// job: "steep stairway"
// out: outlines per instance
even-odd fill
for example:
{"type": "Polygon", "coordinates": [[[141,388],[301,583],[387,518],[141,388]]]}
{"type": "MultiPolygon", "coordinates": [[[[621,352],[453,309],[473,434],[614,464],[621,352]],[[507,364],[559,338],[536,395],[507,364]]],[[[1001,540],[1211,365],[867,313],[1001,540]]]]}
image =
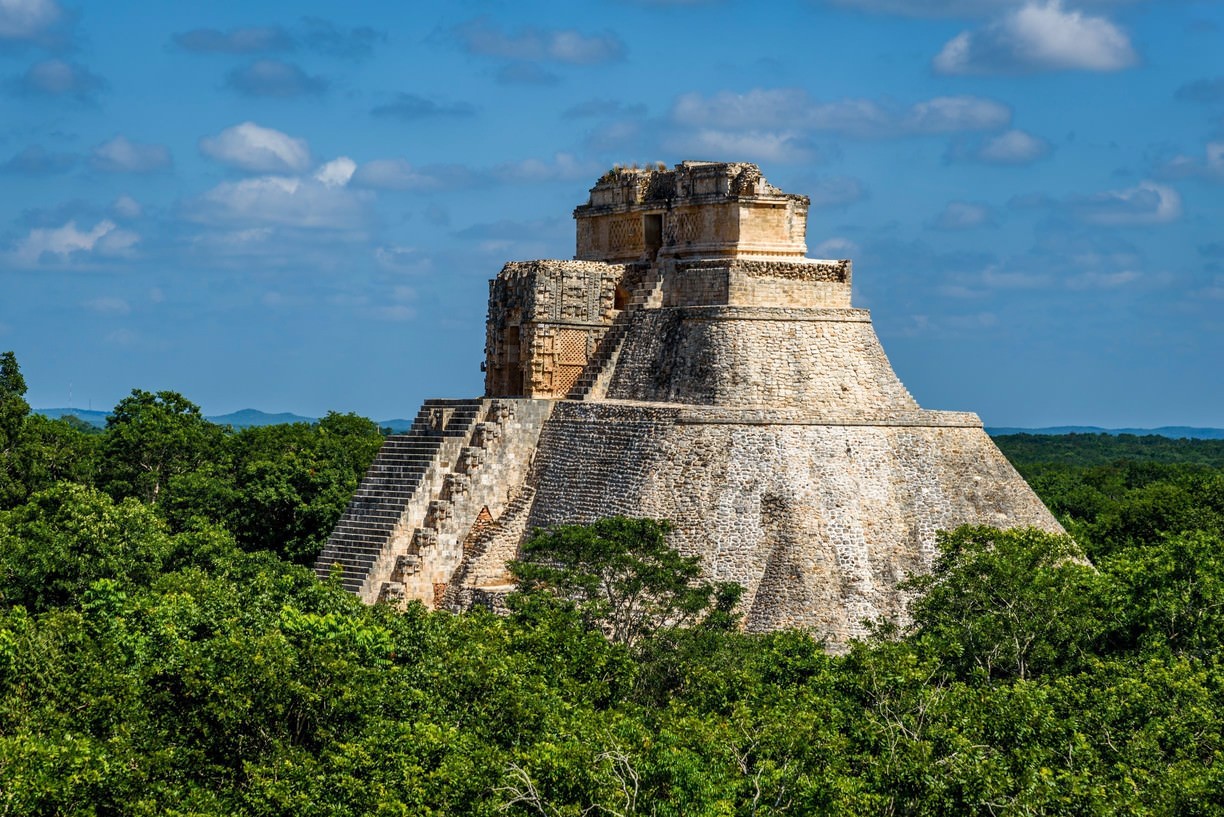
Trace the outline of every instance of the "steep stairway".
{"type": "Polygon", "coordinates": [[[341,584],[347,590],[358,593],[400,521],[407,506],[429,470],[446,464],[437,462],[446,442],[468,439],[479,418],[483,403],[477,400],[427,400],[421,408],[408,432],[387,438],[317,560],[315,570],[321,578],[328,578],[335,564],[342,566],[341,584]]]}
{"type": "Polygon", "coordinates": [[[594,353],[576,382],[567,395],[567,399],[575,400],[598,399],[606,395],[607,382],[616,364],[632,316],[642,309],[657,308],[662,305],[662,270],[656,266],[651,266],[633,291],[626,308],[618,314],[599,343],[594,353]]]}

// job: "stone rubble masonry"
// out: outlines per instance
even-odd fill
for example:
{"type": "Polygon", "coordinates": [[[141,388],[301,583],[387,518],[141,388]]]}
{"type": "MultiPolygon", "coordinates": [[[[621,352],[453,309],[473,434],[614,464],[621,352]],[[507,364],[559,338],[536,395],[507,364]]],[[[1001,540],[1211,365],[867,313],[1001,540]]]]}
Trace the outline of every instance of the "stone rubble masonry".
{"type": "MultiPolygon", "coordinates": [[[[866,311],[851,307],[851,261],[805,259],[807,199],[771,187],[754,164],[685,162],[673,168],[616,168],[598,180],[587,203],[577,208],[577,261],[510,262],[491,283],[486,344],[486,394],[458,439],[444,438],[426,475],[397,493],[384,485],[397,471],[376,463],[334,537],[362,535],[359,549],[378,551],[358,591],[368,601],[418,599],[430,607],[500,609],[513,583],[506,567],[532,529],[624,514],[672,521],[671,543],[683,553],[700,556],[707,577],[744,585],[743,612],[747,629],[806,628],[839,650],[871,620],[905,621],[904,578],[931,568],[937,531],[968,523],[1062,529],[989,439],[976,414],[922,410],[893,372],[866,311]],[[368,506],[387,518],[386,502],[406,494],[393,532],[373,535],[360,518],[368,506]]],[[[325,572],[339,547],[324,552],[316,569],[325,572]]],[[[361,569],[373,557],[347,561],[361,569]]]]}

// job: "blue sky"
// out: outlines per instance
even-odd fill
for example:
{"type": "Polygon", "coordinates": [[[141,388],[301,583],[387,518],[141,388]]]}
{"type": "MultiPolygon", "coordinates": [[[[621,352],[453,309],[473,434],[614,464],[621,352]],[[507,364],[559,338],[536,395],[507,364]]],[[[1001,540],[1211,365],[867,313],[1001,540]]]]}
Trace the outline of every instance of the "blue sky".
{"type": "Polygon", "coordinates": [[[1214,0],[869,0],[497,2],[71,2],[67,0],[0,0],[0,349],[16,350],[35,406],[111,407],[133,387],[178,390],[213,414],[248,407],[317,415],[334,408],[382,419],[411,416],[422,398],[479,395],[487,282],[506,260],[573,256],[572,209],[612,163],[753,160],[783,190],[810,195],[809,255],[855,259],[855,304],[869,308],[894,367],[924,407],[977,411],[990,426],[1224,424],[1224,3],[1214,0]]]}

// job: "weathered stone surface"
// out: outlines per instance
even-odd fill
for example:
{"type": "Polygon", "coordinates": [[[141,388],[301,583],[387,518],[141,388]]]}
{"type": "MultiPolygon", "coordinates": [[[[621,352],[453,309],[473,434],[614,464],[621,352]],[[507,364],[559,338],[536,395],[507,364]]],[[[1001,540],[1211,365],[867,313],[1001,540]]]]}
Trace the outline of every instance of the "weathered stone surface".
{"type": "MultiPolygon", "coordinates": [[[[700,558],[709,577],[743,584],[745,623],[751,631],[800,626],[828,639],[834,648],[863,633],[865,619],[904,620],[906,601],[898,585],[908,574],[930,569],[937,531],[966,523],[1062,529],[998,451],[974,414],[922,410],[894,374],[865,310],[851,308],[851,263],[805,259],[807,199],[772,188],[753,164],[684,162],[673,169],[617,169],[602,177],[577,210],[579,260],[509,263],[491,284],[485,365],[487,398],[479,402],[431,401],[422,412],[421,440],[398,443],[428,459],[407,470],[415,481],[394,491],[395,467],[376,463],[334,538],[342,555],[349,535],[360,554],[343,563],[368,572],[348,581],[368,599],[415,600],[456,610],[476,605],[497,609],[511,587],[505,566],[532,528],[621,514],[665,518],[674,524],[673,545],[700,558]],[[394,522],[371,523],[362,520],[366,509],[394,522]]],[[[327,574],[327,550],[317,569],[327,574]]]]}

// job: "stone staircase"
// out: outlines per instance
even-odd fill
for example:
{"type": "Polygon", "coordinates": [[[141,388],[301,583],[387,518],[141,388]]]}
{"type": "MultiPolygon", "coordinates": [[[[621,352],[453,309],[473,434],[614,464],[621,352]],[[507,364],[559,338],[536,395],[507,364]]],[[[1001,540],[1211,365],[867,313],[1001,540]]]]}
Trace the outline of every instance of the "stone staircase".
{"type": "Polygon", "coordinates": [[[483,400],[426,400],[408,432],[387,438],[322,551],[315,567],[316,574],[326,579],[336,563],[342,567],[341,584],[347,590],[358,593],[402,520],[407,506],[430,471],[450,467],[454,450],[470,437],[482,411],[483,400]]]}
{"type": "Polygon", "coordinates": [[[606,395],[608,382],[615,367],[632,316],[640,310],[659,308],[662,304],[662,269],[652,265],[632,292],[628,305],[616,317],[600,341],[592,357],[567,395],[567,399],[574,400],[600,399],[606,395]]]}
{"type": "Polygon", "coordinates": [[[438,608],[465,558],[465,544],[483,530],[495,525],[517,493],[521,493],[540,431],[551,410],[552,400],[492,399],[484,401],[486,410],[447,468],[437,468],[415,496],[392,540],[372,568],[362,592],[365,598],[397,604],[416,598],[431,608],[438,608]]]}

